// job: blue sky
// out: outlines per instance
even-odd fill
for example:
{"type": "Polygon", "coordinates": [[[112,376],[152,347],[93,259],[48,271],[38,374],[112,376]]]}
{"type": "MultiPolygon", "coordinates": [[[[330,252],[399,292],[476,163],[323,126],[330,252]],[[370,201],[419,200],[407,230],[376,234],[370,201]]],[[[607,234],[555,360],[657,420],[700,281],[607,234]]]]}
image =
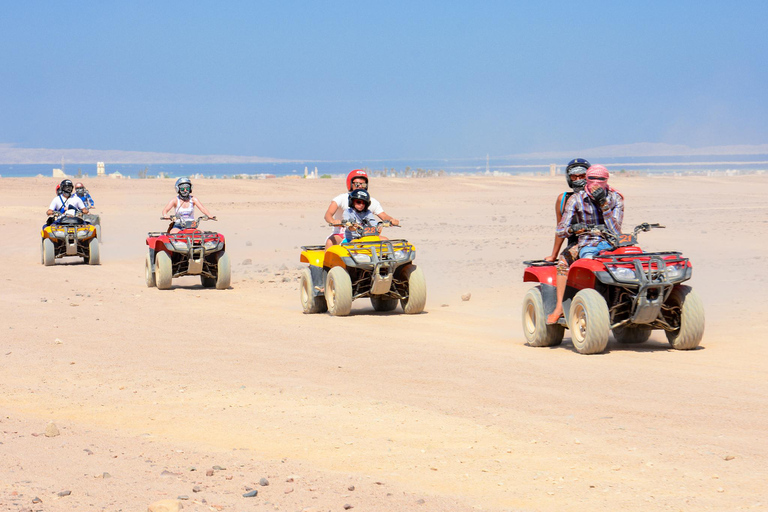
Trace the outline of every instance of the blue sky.
{"type": "Polygon", "coordinates": [[[83,148],[199,154],[252,155],[291,159],[453,158],[569,150],[642,141],[697,146],[768,143],[768,39],[765,34],[768,2],[656,1],[602,2],[457,2],[445,1],[387,2],[177,2],[173,1],[121,2],[4,2],[0,25],[0,143],[33,148],[83,148]]]}

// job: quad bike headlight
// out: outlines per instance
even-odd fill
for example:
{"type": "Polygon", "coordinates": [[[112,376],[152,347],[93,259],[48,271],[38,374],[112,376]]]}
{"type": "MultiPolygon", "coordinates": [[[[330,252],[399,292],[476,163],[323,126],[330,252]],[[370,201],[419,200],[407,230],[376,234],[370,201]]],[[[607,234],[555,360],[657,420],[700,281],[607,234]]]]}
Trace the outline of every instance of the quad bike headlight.
{"type": "Polygon", "coordinates": [[[667,277],[670,279],[677,279],[683,277],[685,271],[685,267],[678,265],[670,265],[666,267],[667,273],[667,277]]]}
{"type": "Polygon", "coordinates": [[[66,234],[66,230],[58,229],[51,231],[53,235],[57,238],[65,238],[66,234]]]}
{"type": "Polygon", "coordinates": [[[220,244],[218,241],[212,240],[213,241],[208,241],[203,244],[204,249],[207,251],[211,252],[221,249],[220,244]]]}
{"type": "Polygon", "coordinates": [[[612,273],[616,279],[624,281],[635,281],[636,279],[635,270],[631,268],[613,266],[613,265],[606,266],[612,273]]]}
{"type": "Polygon", "coordinates": [[[79,239],[85,238],[91,234],[91,231],[86,229],[82,229],[77,231],[77,238],[81,238],[79,239]]]}
{"type": "Polygon", "coordinates": [[[407,259],[409,251],[405,250],[397,250],[399,251],[394,251],[394,259],[397,260],[403,260],[407,259]]]}
{"type": "Polygon", "coordinates": [[[186,242],[182,241],[173,241],[172,244],[174,250],[179,251],[186,251],[188,250],[188,246],[186,242]]]}
{"type": "Polygon", "coordinates": [[[354,260],[358,263],[370,263],[372,260],[370,255],[364,254],[357,254],[354,256],[354,260]]]}

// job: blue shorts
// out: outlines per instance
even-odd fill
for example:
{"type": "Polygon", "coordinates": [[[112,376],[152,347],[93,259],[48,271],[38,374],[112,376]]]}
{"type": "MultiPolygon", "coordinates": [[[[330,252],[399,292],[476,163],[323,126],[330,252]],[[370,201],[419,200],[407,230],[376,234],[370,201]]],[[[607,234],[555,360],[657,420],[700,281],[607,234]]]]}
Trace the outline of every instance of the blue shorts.
{"type": "Polygon", "coordinates": [[[600,252],[606,250],[608,250],[612,248],[610,244],[602,240],[597,246],[588,246],[582,247],[579,251],[579,258],[592,258],[600,252]]]}

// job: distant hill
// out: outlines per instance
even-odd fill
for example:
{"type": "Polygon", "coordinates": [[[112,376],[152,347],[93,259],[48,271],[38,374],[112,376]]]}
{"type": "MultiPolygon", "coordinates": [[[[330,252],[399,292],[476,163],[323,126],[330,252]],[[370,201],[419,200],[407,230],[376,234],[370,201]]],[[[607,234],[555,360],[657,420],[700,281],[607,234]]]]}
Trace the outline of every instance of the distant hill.
{"type": "Polygon", "coordinates": [[[714,146],[698,148],[692,148],[688,146],[659,143],[633,143],[635,144],[601,146],[592,148],[564,151],[542,152],[510,155],[510,158],[553,159],[559,160],[570,159],[575,156],[586,155],[590,158],[652,157],[721,156],[768,155],[768,144],[751,145],[714,146]]]}
{"type": "Polygon", "coordinates": [[[111,164],[200,164],[231,163],[235,164],[246,163],[272,163],[285,162],[285,160],[253,156],[211,155],[194,155],[114,150],[64,149],[20,148],[0,144],[0,164],[57,164],[64,160],[66,164],[91,164],[102,161],[111,164]]]}

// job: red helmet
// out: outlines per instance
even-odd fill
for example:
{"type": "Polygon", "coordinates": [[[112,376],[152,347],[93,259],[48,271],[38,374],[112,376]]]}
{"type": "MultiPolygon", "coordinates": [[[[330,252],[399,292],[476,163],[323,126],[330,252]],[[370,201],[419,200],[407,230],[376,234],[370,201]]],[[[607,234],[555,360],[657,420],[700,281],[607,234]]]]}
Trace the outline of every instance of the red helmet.
{"type": "Polygon", "coordinates": [[[367,185],[368,181],[368,176],[366,172],[357,168],[356,170],[351,171],[348,175],[346,179],[346,183],[348,191],[352,192],[352,183],[353,179],[358,178],[364,178],[367,185]]]}

